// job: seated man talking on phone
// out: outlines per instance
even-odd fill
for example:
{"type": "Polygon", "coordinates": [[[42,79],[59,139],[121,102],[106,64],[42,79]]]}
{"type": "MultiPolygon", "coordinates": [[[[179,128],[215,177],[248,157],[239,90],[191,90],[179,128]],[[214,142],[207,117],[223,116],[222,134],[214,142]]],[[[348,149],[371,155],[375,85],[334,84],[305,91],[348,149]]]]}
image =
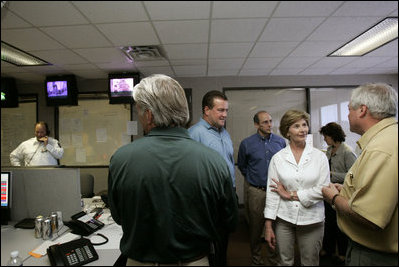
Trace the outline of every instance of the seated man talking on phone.
{"type": "Polygon", "coordinates": [[[50,131],[46,122],[40,121],[35,124],[35,137],[29,139],[21,143],[15,150],[11,152],[10,156],[11,166],[50,166],[59,165],[57,160],[62,158],[64,150],[56,139],[49,137],[50,131]]]}

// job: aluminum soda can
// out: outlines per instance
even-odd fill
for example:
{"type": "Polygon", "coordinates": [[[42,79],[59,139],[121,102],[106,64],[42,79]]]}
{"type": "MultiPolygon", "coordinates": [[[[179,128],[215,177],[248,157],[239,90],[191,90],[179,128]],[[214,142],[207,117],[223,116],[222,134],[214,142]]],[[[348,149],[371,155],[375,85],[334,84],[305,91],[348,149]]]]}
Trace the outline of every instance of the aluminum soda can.
{"type": "Polygon", "coordinates": [[[58,217],[57,212],[52,212],[50,217],[51,221],[52,234],[53,232],[54,234],[58,232],[59,227],[58,222],[58,217]]]}
{"type": "Polygon", "coordinates": [[[35,238],[42,238],[43,236],[42,228],[42,224],[44,220],[42,215],[40,215],[35,218],[35,238]]]}
{"type": "Polygon", "coordinates": [[[51,218],[47,217],[43,222],[42,224],[43,240],[47,240],[52,238],[52,231],[51,222],[51,218]]]}

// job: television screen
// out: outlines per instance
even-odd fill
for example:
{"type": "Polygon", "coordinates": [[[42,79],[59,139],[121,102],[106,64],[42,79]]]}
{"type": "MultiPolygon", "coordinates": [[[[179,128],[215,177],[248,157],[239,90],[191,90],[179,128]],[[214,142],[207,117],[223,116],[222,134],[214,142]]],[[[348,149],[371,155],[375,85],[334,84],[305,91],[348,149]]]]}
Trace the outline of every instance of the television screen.
{"type": "Polygon", "coordinates": [[[1,108],[12,108],[17,107],[19,106],[18,97],[18,91],[15,82],[16,81],[12,78],[3,78],[2,76],[1,81],[1,108]]]}
{"type": "Polygon", "coordinates": [[[133,89],[135,85],[139,82],[139,73],[122,73],[120,74],[109,74],[109,88],[108,92],[110,104],[133,103],[133,89]]]}
{"type": "Polygon", "coordinates": [[[45,91],[47,106],[73,105],[78,105],[78,91],[76,83],[75,75],[65,75],[63,76],[50,76],[46,78],[45,83],[45,91]]]}
{"type": "Polygon", "coordinates": [[[49,98],[67,98],[68,94],[68,92],[67,81],[48,81],[47,84],[47,94],[49,98]]]}

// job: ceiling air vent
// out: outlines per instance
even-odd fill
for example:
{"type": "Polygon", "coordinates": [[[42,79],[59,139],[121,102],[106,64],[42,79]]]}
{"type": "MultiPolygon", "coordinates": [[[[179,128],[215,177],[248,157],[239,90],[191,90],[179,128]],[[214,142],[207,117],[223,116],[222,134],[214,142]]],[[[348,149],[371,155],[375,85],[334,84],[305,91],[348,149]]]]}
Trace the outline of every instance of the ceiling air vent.
{"type": "Polygon", "coordinates": [[[121,48],[123,52],[127,55],[129,59],[135,62],[140,61],[144,61],[159,60],[164,59],[159,50],[156,46],[127,46],[121,48]]]}

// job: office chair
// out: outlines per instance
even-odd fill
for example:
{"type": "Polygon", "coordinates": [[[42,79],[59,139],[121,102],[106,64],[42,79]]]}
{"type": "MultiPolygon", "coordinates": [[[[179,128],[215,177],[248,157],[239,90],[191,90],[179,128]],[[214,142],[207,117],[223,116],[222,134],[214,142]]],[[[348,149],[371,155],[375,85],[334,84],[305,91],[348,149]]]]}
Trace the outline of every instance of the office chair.
{"type": "Polygon", "coordinates": [[[92,174],[88,173],[81,173],[80,178],[81,192],[82,198],[90,198],[94,196],[94,177],[92,174]]]}

